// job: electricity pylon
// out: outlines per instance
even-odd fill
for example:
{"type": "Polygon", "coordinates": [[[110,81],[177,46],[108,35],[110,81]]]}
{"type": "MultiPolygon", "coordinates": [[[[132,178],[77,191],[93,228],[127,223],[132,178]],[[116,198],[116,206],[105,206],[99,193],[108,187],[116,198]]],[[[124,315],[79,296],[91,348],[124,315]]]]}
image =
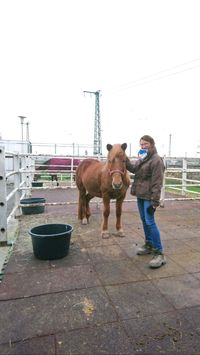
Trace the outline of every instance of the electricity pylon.
{"type": "Polygon", "coordinates": [[[100,90],[99,90],[95,92],[91,91],[84,91],[84,93],[94,94],[95,96],[95,113],[94,130],[94,141],[93,154],[96,155],[102,155],[102,145],[101,130],[100,111],[100,90]]]}

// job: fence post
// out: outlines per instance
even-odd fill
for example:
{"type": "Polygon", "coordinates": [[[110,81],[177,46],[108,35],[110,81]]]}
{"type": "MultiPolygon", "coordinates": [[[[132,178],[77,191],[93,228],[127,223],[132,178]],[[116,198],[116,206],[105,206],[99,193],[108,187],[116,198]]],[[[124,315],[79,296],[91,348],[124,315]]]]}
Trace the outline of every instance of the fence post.
{"type": "Polygon", "coordinates": [[[30,167],[32,171],[32,173],[30,175],[30,180],[31,186],[32,188],[32,183],[34,180],[34,173],[36,168],[35,165],[35,159],[33,157],[29,156],[29,161],[30,167]]]}
{"type": "Polygon", "coordinates": [[[183,158],[182,169],[182,195],[184,195],[185,194],[187,190],[186,186],[187,176],[187,159],[185,158],[183,158]]]}
{"type": "Polygon", "coordinates": [[[165,167],[165,170],[163,176],[163,181],[161,190],[160,203],[160,207],[164,207],[165,195],[165,187],[166,177],[165,179],[167,165],[166,164],[166,160],[164,156],[163,158],[163,163],[165,167]]]}
{"type": "Polygon", "coordinates": [[[24,191],[23,195],[25,198],[27,197],[30,197],[30,191],[29,177],[28,173],[25,171],[28,170],[28,160],[27,156],[24,156],[24,154],[21,158],[21,169],[22,175],[21,173],[22,177],[22,191],[24,186],[25,187],[25,193],[24,191]],[[28,187],[29,189],[26,189],[28,187]]]}
{"type": "Polygon", "coordinates": [[[71,161],[71,167],[70,171],[71,169],[70,180],[71,185],[70,185],[72,188],[73,184],[73,180],[74,174],[73,176],[74,163],[74,159],[72,156],[71,161]]]}
{"type": "MultiPolygon", "coordinates": [[[[26,196],[29,197],[31,196],[31,181],[32,177],[30,172],[27,173],[26,171],[26,188],[27,186],[28,190],[26,190],[26,196]]],[[[30,171],[31,165],[31,159],[29,155],[26,155],[25,159],[26,169],[28,171],[30,171]]]]}
{"type": "MultiPolygon", "coordinates": [[[[20,202],[21,193],[19,189],[21,178],[19,171],[20,169],[20,161],[19,154],[17,154],[13,156],[13,170],[15,171],[14,178],[14,189],[18,189],[17,190],[15,194],[15,206],[19,206],[20,202]]],[[[22,214],[21,209],[22,208],[18,207],[15,213],[15,216],[18,216],[22,214]]]]}
{"type": "Polygon", "coordinates": [[[7,201],[6,196],[7,198],[6,178],[5,159],[5,148],[1,146],[0,147],[0,244],[6,244],[7,240],[7,201]]]}

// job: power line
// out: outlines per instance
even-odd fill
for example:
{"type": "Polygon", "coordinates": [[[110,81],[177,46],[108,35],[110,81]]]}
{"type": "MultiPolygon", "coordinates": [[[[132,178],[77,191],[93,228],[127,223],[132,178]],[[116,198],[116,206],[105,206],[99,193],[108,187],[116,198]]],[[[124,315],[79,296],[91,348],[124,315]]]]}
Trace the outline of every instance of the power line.
{"type": "Polygon", "coordinates": [[[200,67],[200,58],[197,58],[197,59],[181,64],[177,65],[150,75],[129,82],[121,85],[119,86],[118,90],[127,90],[140,85],[144,85],[161,79],[182,73],[200,67]],[[199,64],[197,65],[193,65],[193,66],[169,73],[168,72],[173,70],[177,68],[180,68],[189,64],[191,64],[195,62],[199,62],[199,64]]]}

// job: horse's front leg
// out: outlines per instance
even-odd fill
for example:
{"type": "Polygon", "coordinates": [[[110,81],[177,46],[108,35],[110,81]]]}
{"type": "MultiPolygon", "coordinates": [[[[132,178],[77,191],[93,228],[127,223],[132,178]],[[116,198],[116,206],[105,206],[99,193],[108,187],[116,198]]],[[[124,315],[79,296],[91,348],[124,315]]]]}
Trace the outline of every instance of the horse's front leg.
{"type": "Polygon", "coordinates": [[[116,200],[116,228],[118,236],[123,237],[125,236],[122,225],[121,217],[122,213],[122,206],[123,200],[119,199],[121,200],[116,200]]]}
{"type": "Polygon", "coordinates": [[[101,228],[101,234],[103,239],[109,238],[108,224],[108,220],[110,213],[110,198],[106,197],[103,197],[103,218],[101,228]]]}

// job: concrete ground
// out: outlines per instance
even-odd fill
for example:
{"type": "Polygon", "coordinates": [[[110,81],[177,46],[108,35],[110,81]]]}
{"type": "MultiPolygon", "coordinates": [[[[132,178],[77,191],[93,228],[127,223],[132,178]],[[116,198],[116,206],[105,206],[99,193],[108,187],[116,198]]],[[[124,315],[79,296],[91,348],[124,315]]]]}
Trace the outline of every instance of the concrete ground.
{"type": "MultiPolygon", "coordinates": [[[[159,269],[151,269],[147,266],[151,256],[136,256],[137,245],[143,244],[143,233],[135,202],[125,202],[123,208],[123,224],[126,237],[122,238],[116,237],[115,228],[114,203],[111,207],[111,214],[109,220],[111,235],[109,239],[102,239],[100,235],[101,211],[103,205],[91,204],[92,215],[90,225],[82,226],[77,219],[77,205],[57,206],[45,206],[45,213],[34,215],[22,215],[19,219],[19,234],[5,269],[0,288],[0,316],[1,320],[0,337],[0,354],[40,355],[85,354],[200,354],[200,201],[165,202],[165,207],[157,210],[156,219],[160,229],[168,264],[159,269]],[[28,232],[32,227],[47,223],[64,223],[73,225],[69,254],[62,259],[42,261],[34,257],[31,238],[28,232]]],[[[52,190],[37,191],[37,196],[46,198],[47,202],[56,201],[77,201],[77,190],[52,190]]]]}

